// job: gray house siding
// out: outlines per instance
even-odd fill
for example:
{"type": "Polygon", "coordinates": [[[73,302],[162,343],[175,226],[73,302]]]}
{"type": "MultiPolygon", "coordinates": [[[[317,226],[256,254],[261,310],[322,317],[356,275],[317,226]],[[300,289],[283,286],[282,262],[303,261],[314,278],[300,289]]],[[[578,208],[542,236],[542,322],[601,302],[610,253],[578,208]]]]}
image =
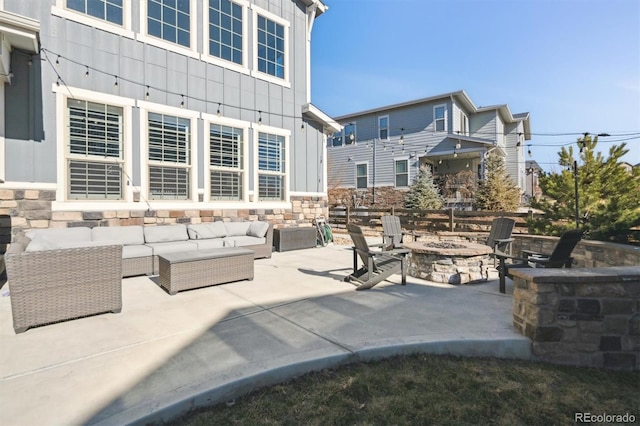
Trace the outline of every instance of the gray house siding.
{"type": "MultiPolygon", "coordinates": [[[[123,2],[130,7],[130,26],[114,30],[87,21],[86,15],[65,8],[66,0],[6,0],[0,3],[6,11],[39,20],[40,55],[16,55],[12,63],[16,78],[4,91],[5,119],[4,133],[5,183],[0,183],[0,189],[15,190],[18,198],[24,189],[52,191],[57,195],[45,194],[52,210],[73,211],[76,204],[80,210],[101,211],[147,209],[148,190],[148,160],[144,148],[146,144],[147,111],[174,108],[175,115],[192,117],[190,190],[187,201],[157,200],[151,204],[163,211],[189,209],[214,211],[223,216],[241,211],[291,211],[295,199],[303,198],[303,203],[326,208],[326,183],[325,132],[334,125],[317,113],[303,115],[302,109],[309,105],[307,57],[308,53],[307,10],[308,0],[250,0],[248,4],[244,22],[245,55],[244,70],[208,55],[208,44],[205,40],[203,13],[208,6],[208,0],[192,0],[190,13],[197,15],[191,22],[191,50],[181,48],[146,35],[140,19],[145,2],[133,0],[123,2]],[[129,168],[122,198],[116,201],[82,200],[67,200],[65,182],[60,182],[60,176],[66,176],[67,123],[61,100],[76,99],[108,104],[116,99],[124,103],[123,127],[130,138],[124,138],[124,162],[129,168]],[[243,172],[247,177],[243,198],[232,207],[225,201],[207,200],[209,171],[205,156],[209,138],[208,119],[215,123],[217,115],[221,121],[241,120],[245,129],[246,165],[243,172]],[[286,141],[285,185],[282,200],[260,200],[258,196],[258,169],[257,136],[262,132],[284,136],[286,141]],[[286,78],[281,80],[258,72],[254,53],[257,49],[254,31],[257,24],[254,14],[264,12],[265,17],[284,24],[286,37],[286,78]]],[[[287,221],[283,213],[266,218],[287,221]]],[[[323,4],[316,9],[317,16],[326,10],[323,4]]],[[[79,213],[64,217],[85,217],[79,213]]],[[[322,215],[323,209],[312,211],[322,215]]]]}
{"type": "MultiPolygon", "coordinates": [[[[371,202],[379,203],[380,193],[384,194],[382,202],[401,203],[406,186],[396,186],[396,160],[406,160],[408,167],[408,181],[410,185],[417,175],[421,166],[427,164],[431,166],[434,173],[441,176],[470,171],[472,180],[483,175],[484,155],[489,151],[497,148],[507,161],[513,161],[504,144],[510,144],[516,155],[522,155],[522,147],[515,147],[517,140],[511,140],[508,135],[511,128],[521,129],[515,132],[523,132],[522,118],[514,118],[505,105],[483,108],[475,107],[465,93],[461,91],[338,117],[335,119],[346,126],[350,123],[356,124],[356,144],[344,144],[344,136],[341,145],[333,147],[333,138],[328,139],[329,201],[333,203],[350,198],[349,191],[356,190],[356,178],[356,166],[365,161],[368,165],[369,184],[366,190],[371,202]],[[436,131],[435,108],[439,106],[446,106],[446,123],[444,131],[436,131]],[[379,140],[378,118],[382,116],[388,116],[388,140],[379,140]],[[464,130],[460,113],[464,113],[469,131],[464,130]],[[507,127],[504,120],[510,120],[507,127]],[[393,191],[401,193],[391,195],[393,191]]],[[[513,176],[517,183],[522,181],[516,166],[513,176]]]]}
{"type": "MultiPolygon", "coordinates": [[[[55,1],[31,0],[27,1],[7,0],[4,5],[6,10],[34,18],[41,22],[41,47],[62,56],[57,71],[68,86],[140,100],[145,100],[145,85],[150,86],[148,101],[165,105],[179,106],[182,99],[178,94],[184,94],[185,109],[216,115],[218,102],[222,103],[223,116],[255,123],[260,109],[263,125],[290,130],[291,169],[290,191],[322,193],[316,177],[310,180],[309,175],[322,175],[318,154],[323,143],[322,128],[306,125],[305,133],[301,131],[301,106],[307,102],[306,85],[306,25],[304,7],[300,2],[289,0],[254,1],[256,5],[290,21],[288,65],[290,69],[291,88],[284,87],[132,39],[100,30],[50,14],[55,1]],[[88,64],[92,69],[88,78],[84,78],[85,68],[82,64],[88,64]],[[114,88],[115,75],[120,76],[118,86],[114,88]]],[[[7,113],[6,156],[12,160],[7,162],[6,181],[56,183],[56,161],[46,161],[56,157],[56,126],[63,124],[55,120],[55,95],[50,91],[57,78],[43,54],[40,62],[42,69],[42,107],[38,112],[45,116],[43,122],[45,138],[38,140],[24,131],[34,128],[25,121],[28,117],[25,92],[34,88],[19,86],[13,89],[10,85],[5,93],[7,105],[14,105],[7,113]]],[[[197,51],[202,52],[202,25],[200,14],[206,1],[198,0],[197,5],[197,51]]],[[[133,32],[139,32],[139,2],[131,1],[133,32]]],[[[140,185],[140,158],[133,158],[133,185],[140,185]]],[[[200,154],[197,181],[199,189],[204,187],[204,159],[200,154]]],[[[201,153],[204,146],[205,128],[199,119],[197,146],[201,153]]],[[[254,27],[252,13],[247,13],[247,27],[254,27]]],[[[134,113],[132,124],[137,127],[141,118],[134,113]]],[[[139,155],[137,147],[138,139],[134,137],[134,155],[139,155]]],[[[49,53],[50,63],[55,63],[57,56],[49,53]]],[[[24,59],[15,63],[24,69],[24,59]]],[[[252,55],[247,55],[251,68],[252,55]]],[[[249,190],[254,190],[251,178],[249,190]]]]}
{"type": "Polygon", "coordinates": [[[488,139],[496,139],[497,126],[496,125],[497,115],[496,111],[488,111],[472,115],[470,118],[469,123],[470,132],[471,136],[488,139]]]}

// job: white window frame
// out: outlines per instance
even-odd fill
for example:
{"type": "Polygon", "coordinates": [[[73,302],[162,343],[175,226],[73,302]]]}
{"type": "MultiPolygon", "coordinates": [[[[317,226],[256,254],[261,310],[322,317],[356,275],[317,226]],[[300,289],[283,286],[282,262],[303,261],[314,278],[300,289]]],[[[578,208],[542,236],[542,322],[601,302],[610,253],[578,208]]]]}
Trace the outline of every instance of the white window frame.
{"type": "Polygon", "coordinates": [[[265,207],[271,204],[278,207],[290,203],[290,179],[291,175],[290,156],[290,145],[291,131],[286,129],[273,127],[255,123],[252,123],[253,139],[253,195],[254,193],[253,202],[265,207]],[[267,133],[284,137],[285,148],[285,173],[264,171],[259,171],[259,133],[267,133]],[[260,200],[259,195],[259,174],[266,174],[283,175],[283,190],[284,192],[282,200],[260,200]]]}
{"type": "Polygon", "coordinates": [[[72,21],[132,39],[135,39],[135,34],[132,28],[132,18],[131,14],[132,0],[123,0],[123,25],[116,24],[109,21],[103,20],[75,10],[66,8],[66,0],[56,0],[55,3],[51,8],[51,14],[72,21]]]}
{"type": "Polygon", "coordinates": [[[148,5],[147,0],[140,0],[140,15],[139,24],[140,32],[136,34],[136,40],[151,45],[180,54],[198,59],[200,59],[201,56],[197,49],[197,34],[198,30],[197,23],[197,17],[200,13],[196,0],[189,0],[190,10],[190,47],[188,48],[177,43],[173,43],[157,37],[148,34],[148,27],[147,23],[148,13],[148,5]]]}
{"type": "Polygon", "coordinates": [[[409,158],[408,156],[404,156],[402,157],[397,157],[393,159],[394,181],[394,187],[399,188],[405,188],[409,187],[411,183],[410,176],[410,169],[409,158]],[[396,169],[396,163],[401,161],[405,162],[407,167],[406,169],[407,181],[407,185],[403,185],[399,186],[397,182],[398,173],[396,169]]]}
{"type": "Polygon", "coordinates": [[[355,185],[354,185],[356,190],[366,190],[370,187],[369,180],[369,165],[367,161],[363,161],[365,162],[356,162],[355,165],[354,176],[355,174],[355,185]],[[358,166],[360,166],[361,165],[365,165],[366,167],[366,187],[362,188],[358,186],[358,166]]]}
{"type": "MultiPolygon", "coordinates": [[[[215,203],[217,208],[223,208],[222,205],[229,205],[236,208],[238,203],[246,203],[249,199],[249,144],[250,146],[249,135],[250,123],[248,122],[224,117],[217,117],[217,115],[207,114],[201,114],[204,121],[204,150],[203,154],[205,175],[204,202],[208,202],[215,203]],[[243,145],[242,179],[243,191],[242,199],[238,201],[226,200],[215,200],[211,199],[211,169],[222,170],[224,169],[210,166],[210,144],[209,133],[211,124],[216,125],[229,126],[242,129],[243,145]]],[[[232,171],[238,169],[228,169],[232,171]]]]}
{"type": "Polygon", "coordinates": [[[253,66],[251,70],[251,75],[256,78],[263,80],[289,88],[291,87],[290,77],[291,67],[291,56],[289,46],[291,24],[288,21],[261,8],[252,4],[253,17],[252,21],[253,25],[253,36],[252,40],[253,60],[253,66]],[[285,74],[283,79],[271,75],[263,72],[258,71],[258,50],[257,46],[258,40],[258,15],[268,19],[284,27],[284,72],[285,74]]]}
{"type": "Polygon", "coordinates": [[[377,129],[378,139],[381,140],[389,140],[389,133],[390,124],[389,115],[383,115],[377,117],[377,129]],[[385,129],[387,134],[385,138],[381,138],[381,133],[382,129],[385,129]],[[384,119],[386,119],[387,123],[386,127],[382,127],[380,123],[384,119]]]}
{"type": "Polygon", "coordinates": [[[242,7],[243,36],[242,45],[242,64],[238,64],[209,54],[209,0],[203,0],[204,11],[202,15],[203,37],[203,49],[200,55],[200,60],[245,74],[250,74],[250,70],[248,65],[249,39],[249,29],[248,10],[251,5],[247,0],[230,0],[242,7]]]}
{"type": "Polygon", "coordinates": [[[448,111],[447,104],[439,104],[433,106],[433,129],[434,133],[441,133],[445,132],[445,134],[448,130],[448,111]],[[444,118],[438,119],[436,117],[436,112],[438,108],[444,108],[444,118]],[[437,130],[437,122],[440,120],[444,120],[444,129],[442,130],[437,130]]]}
{"type": "Polygon", "coordinates": [[[52,210],[64,210],[63,206],[77,210],[100,210],[119,207],[133,201],[133,188],[129,178],[132,174],[132,151],[133,140],[132,111],[135,104],[135,100],[118,96],[72,87],[53,85],[51,91],[55,94],[56,110],[56,130],[57,148],[56,152],[57,176],[56,201],[52,203],[52,210]],[[73,156],[67,155],[68,131],[66,124],[68,121],[67,98],[71,98],[115,106],[123,108],[122,155],[123,180],[122,199],[115,200],[75,199],[68,199],[69,178],[67,168],[67,160],[73,156]]]}
{"type": "MultiPolygon", "coordinates": [[[[197,180],[198,172],[198,157],[199,155],[197,147],[198,135],[198,124],[199,112],[170,106],[142,101],[138,101],[137,104],[140,109],[140,159],[142,163],[140,175],[141,189],[144,199],[154,204],[154,206],[161,208],[163,204],[184,205],[182,204],[198,203],[198,184],[197,180]],[[149,169],[151,165],[162,166],[162,163],[148,160],[148,113],[155,113],[175,116],[190,120],[190,160],[189,165],[184,167],[189,169],[189,198],[184,200],[176,199],[152,199],[150,194],[149,169]]],[[[175,167],[175,163],[171,163],[168,167],[175,167]]]]}
{"type": "Polygon", "coordinates": [[[460,119],[459,126],[460,134],[467,136],[469,135],[469,131],[468,118],[466,114],[461,110],[459,112],[459,121],[460,119]]]}
{"type": "Polygon", "coordinates": [[[357,143],[357,124],[354,122],[344,125],[343,132],[343,145],[356,145],[357,143]],[[347,129],[349,127],[352,126],[353,128],[353,134],[354,140],[353,138],[352,142],[348,136],[347,129]]]}

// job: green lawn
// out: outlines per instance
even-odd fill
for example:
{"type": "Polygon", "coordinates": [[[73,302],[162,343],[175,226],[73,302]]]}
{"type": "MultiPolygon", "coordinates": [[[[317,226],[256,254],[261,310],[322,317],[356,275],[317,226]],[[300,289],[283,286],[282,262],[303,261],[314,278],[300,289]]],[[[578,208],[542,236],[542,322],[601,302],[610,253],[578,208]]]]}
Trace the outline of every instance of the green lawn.
{"type": "Polygon", "coordinates": [[[311,373],[282,384],[254,392],[230,404],[224,404],[199,410],[175,421],[175,425],[328,425],[332,424],[355,425],[487,424],[510,425],[565,425],[574,424],[575,413],[635,415],[635,424],[640,424],[640,372],[621,372],[495,359],[421,355],[398,357],[370,363],[362,363],[311,373]]]}

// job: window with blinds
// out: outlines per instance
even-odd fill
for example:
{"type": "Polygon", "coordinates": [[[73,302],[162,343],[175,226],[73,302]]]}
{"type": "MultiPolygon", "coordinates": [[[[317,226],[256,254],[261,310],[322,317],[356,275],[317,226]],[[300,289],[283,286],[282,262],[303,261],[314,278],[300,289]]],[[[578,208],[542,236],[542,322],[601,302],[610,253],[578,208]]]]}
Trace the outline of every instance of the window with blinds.
{"type": "Polygon", "coordinates": [[[148,149],[149,171],[149,198],[154,199],[190,199],[190,179],[191,161],[190,148],[191,120],[179,117],[154,113],[148,113],[148,149]]]}
{"type": "Polygon", "coordinates": [[[209,136],[210,194],[211,200],[230,200],[237,201],[242,200],[244,195],[243,188],[243,165],[244,161],[243,156],[243,130],[239,128],[214,124],[210,124],[209,136]]]}
{"type": "Polygon", "coordinates": [[[102,199],[117,200],[123,198],[123,171],[123,108],[99,103],[67,98],[68,136],[66,157],[67,169],[67,199],[91,199],[98,200],[102,199]]]}
{"type": "Polygon", "coordinates": [[[260,200],[284,200],[285,162],[285,137],[261,132],[258,139],[258,194],[260,200]]]}

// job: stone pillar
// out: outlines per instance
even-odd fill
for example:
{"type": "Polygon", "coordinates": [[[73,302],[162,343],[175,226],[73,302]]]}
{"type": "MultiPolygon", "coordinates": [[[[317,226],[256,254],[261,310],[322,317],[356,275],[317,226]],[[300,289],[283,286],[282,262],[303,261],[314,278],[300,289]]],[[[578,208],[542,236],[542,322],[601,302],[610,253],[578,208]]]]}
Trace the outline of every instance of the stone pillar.
{"type": "Polygon", "coordinates": [[[532,351],[537,357],[546,362],[621,370],[640,370],[640,267],[610,267],[605,268],[555,269],[525,269],[513,271],[514,280],[513,325],[524,335],[532,339],[532,351]]]}

